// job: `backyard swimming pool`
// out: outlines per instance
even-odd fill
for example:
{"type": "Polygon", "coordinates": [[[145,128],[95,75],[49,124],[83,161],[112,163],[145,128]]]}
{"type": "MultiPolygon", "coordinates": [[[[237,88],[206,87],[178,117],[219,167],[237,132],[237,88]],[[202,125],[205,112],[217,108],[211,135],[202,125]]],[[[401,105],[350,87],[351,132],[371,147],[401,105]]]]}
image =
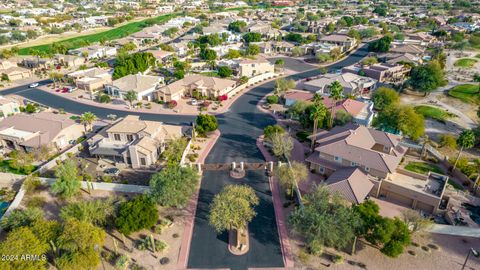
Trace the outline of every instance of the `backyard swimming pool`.
{"type": "Polygon", "coordinates": [[[9,203],[8,202],[0,201],[0,217],[3,216],[4,213],[7,209],[9,205],[9,203]]]}

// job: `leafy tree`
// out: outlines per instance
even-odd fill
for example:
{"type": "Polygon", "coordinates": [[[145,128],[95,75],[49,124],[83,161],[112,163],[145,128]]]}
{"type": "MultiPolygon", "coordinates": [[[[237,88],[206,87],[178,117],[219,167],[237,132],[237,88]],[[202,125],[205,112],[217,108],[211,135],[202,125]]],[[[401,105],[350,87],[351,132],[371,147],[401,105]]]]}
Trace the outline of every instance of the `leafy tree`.
{"type": "Polygon", "coordinates": [[[240,58],[241,56],[240,52],[238,50],[230,49],[229,50],[226,55],[225,57],[228,59],[233,59],[240,58]]]}
{"type": "Polygon", "coordinates": [[[337,111],[336,110],[334,124],[337,125],[343,126],[344,125],[347,123],[351,122],[353,118],[351,114],[350,114],[345,110],[342,109],[337,111]]]}
{"type": "Polygon", "coordinates": [[[304,50],[298,46],[294,46],[296,47],[292,48],[292,51],[291,49],[292,56],[296,57],[300,57],[300,56],[304,55],[304,50]]]}
{"type": "Polygon", "coordinates": [[[294,80],[289,80],[282,78],[280,78],[275,81],[275,88],[274,92],[277,94],[279,93],[283,93],[286,91],[290,89],[295,88],[296,84],[294,80]]]}
{"type": "MultiPolygon", "coordinates": [[[[326,118],[327,114],[327,109],[323,103],[324,102],[315,102],[315,104],[313,105],[309,111],[310,115],[309,115],[311,120],[313,121],[313,129],[312,134],[316,134],[317,132],[318,127],[318,123],[326,118]]],[[[311,140],[311,147],[313,150],[315,140],[311,140]]]]}
{"type": "Polygon", "coordinates": [[[275,156],[282,158],[284,157],[289,158],[293,149],[293,141],[291,137],[287,134],[282,134],[276,133],[271,136],[272,148],[272,150],[275,156]]]}
{"type": "Polygon", "coordinates": [[[63,229],[57,241],[61,256],[55,259],[55,263],[59,269],[93,269],[99,264],[100,260],[99,252],[95,251],[95,247],[99,247],[103,246],[105,239],[105,232],[101,229],[87,222],[79,221],[75,219],[67,219],[64,224],[63,229]]]}
{"type": "Polygon", "coordinates": [[[274,125],[269,125],[264,128],[264,138],[265,140],[269,140],[271,141],[273,135],[276,134],[281,134],[285,133],[285,131],[280,125],[276,124],[274,125]]]}
{"type": "Polygon", "coordinates": [[[473,81],[478,83],[478,90],[480,93],[480,73],[476,73],[475,75],[474,73],[473,80],[473,81]]]}
{"type": "Polygon", "coordinates": [[[373,94],[372,99],[374,103],[375,108],[379,110],[382,110],[391,106],[399,104],[400,98],[399,94],[393,89],[386,87],[379,87],[373,94]]]}
{"type": "Polygon", "coordinates": [[[29,174],[25,179],[23,183],[23,187],[26,193],[26,194],[30,194],[37,190],[42,184],[40,180],[36,175],[32,174],[29,174]]]}
{"type": "Polygon", "coordinates": [[[275,62],[275,67],[280,68],[278,69],[282,69],[284,67],[285,63],[286,62],[282,59],[277,59],[275,62]]]}
{"type": "Polygon", "coordinates": [[[153,175],[150,180],[151,194],[152,198],[158,203],[163,206],[174,207],[180,208],[185,206],[192,196],[199,180],[199,177],[197,173],[194,169],[187,167],[182,167],[178,165],[172,165],[153,175]]]}
{"type": "Polygon", "coordinates": [[[361,36],[359,31],[354,29],[351,29],[347,34],[349,37],[354,38],[357,40],[361,40],[361,36]]]}
{"type": "Polygon", "coordinates": [[[391,36],[387,35],[375,41],[373,41],[369,43],[368,50],[372,52],[388,52],[390,48],[390,44],[393,40],[393,38],[391,36]]]}
{"type": "Polygon", "coordinates": [[[471,130],[463,130],[457,139],[457,145],[460,146],[460,149],[454,164],[453,169],[455,169],[457,165],[459,159],[464,149],[469,149],[473,147],[475,143],[476,138],[474,132],[471,130]]]}
{"type": "Polygon", "coordinates": [[[135,74],[139,72],[144,72],[150,67],[154,66],[156,61],[152,53],[150,52],[140,52],[129,55],[127,54],[119,54],[115,62],[114,67],[114,71],[112,76],[114,80],[125,76],[131,74],[135,74]]]}
{"type": "Polygon", "coordinates": [[[317,60],[321,63],[327,62],[333,59],[331,57],[329,54],[325,54],[319,53],[320,54],[316,54],[316,56],[315,56],[317,60]]]}
{"type": "Polygon", "coordinates": [[[368,66],[378,63],[378,59],[377,58],[373,56],[374,57],[368,57],[364,58],[361,62],[363,65],[367,65],[368,66]]]}
{"type": "Polygon", "coordinates": [[[111,100],[110,96],[106,94],[103,94],[99,96],[99,102],[102,103],[110,103],[111,101],[111,100]]]}
{"type": "Polygon", "coordinates": [[[0,223],[2,229],[8,232],[9,231],[22,227],[31,225],[37,221],[43,219],[43,213],[41,209],[37,208],[27,208],[23,209],[16,209],[11,212],[9,216],[4,216],[0,223]]]}
{"type": "Polygon", "coordinates": [[[34,168],[35,168],[33,164],[34,160],[34,157],[32,153],[28,153],[22,150],[18,151],[14,151],[10,153],[10,166],[14,169],[18,170],[20,174],[21,173],[28,174],[32,172],[34,168]]]}
{"type": "Polygon", "coordinates": [[[71,218],[90,223],[97,226],[106,226],[113,217],[115,213],[114,200],[113,198],[108,198],[105,200],[99,199],[88,201],[82,201],[74,203],[69,204],[65,206],[61,209],[60,217],[64,220],[70,219],[71,218]]]}
{"type": "Polygon", "coordinates": [[[55,169],[55,175],[57,179],[51,187],[52,191],[56,194],[64,198],[70,198],[74,196],[79,192],[81,187],[80,178],[77,167],[75,163],[72,159],[67,159],[55,169]]]}
{"type": "Polygon", "coordinates": [[[411,209],[407,209],[402,212],[402,219],[404,223],[405,223],[412,233],[422,232],[423,231],[427,230],[432,225],[432,221],[429,219],[422,216],[418,211],[411,209]]]}
{"type": "Polygon", "coordinates": [[[89,127],[88,129],[92,130],[91,129],[91,126],[93,122],[97,119],[96,115],[91,112],[84,112],[80,117],[80,122],[84,125],[85,133],[86,134],[88,130],[87,131],[87,127],[89,127]]]}
{"type": "Polygon", "coordinates": [[[218,69],[218,75],[223,78],[226,78],[231,76],[233,72],[233,70],[227,66],[220,66],[218,69]]]}
{"type": "Polygon", "coordinates": [[[17,269],[28,270],[39,270],[46,269],[47,260],[41,258],[46,255],[49,245],[41,242],[29,228],[25,227],[20,227],[10,232],[7,236],[5,240],[0,243],[0,253],[4,255],[18,255],[19,257],[23,255],[33,255],[38,256],[39,259],[25,260],[20,259],[6,260],[2,260],[0,263],[0,269],[11,270],[17,269]]]}
{"type": "Polygon", "coordinates": [[[442,134],[438,137],[440,138],[440,143],[441,147],[445,147],[449,148],[453,150],[457,148],[457,146],[456,137],[450,134],[442,134]]]}
{"type": "Polygon", "coordinates": [[[307,180],[308,176],[308,171],[307,167],[303,164],[294,160],[290,165],[281,166],[276,169],[275,174],[278,179],[280,183],[287,191],[287,195],[291,197],[293,194],[294,188],[301,182],[307,180]]]}
{"type": "Polygon", "coordinates": [[[339,58],[341,55],[342,54],[340,48],[336,47],[337,48],[333,48],[330,52],[329,55],[331,59],[335,60],[339,59],[339,58]]]}
{"type": "Polygon", "coordinates": [[[128,101],[131,109],[132,106],[133,108],[133,102],[137,100],[138,100],[138,95],[136,91],[132,90],[129,91],[128,90],[124,97],[124,99],[128,101]]]}
{"type": "Polygon", "coordinates": [[[115,220],[115,225],[119,232],[123,234],[127,235],[145,228],[149,228],[153,226],[157,221],[159,217],[157,208],[153,200],[149,197],[145,195],[140,195],[131,200],[125,202],[120,205],[117,217],[115,220]]]}
{"type": "Polygon", "coordinates": [[[29,226],[29,227],[36,237],[43,243],[51,244],[50,243],[50,241],[55,242],[62,230],[62,226],[61,225],[58,221],[54,220],[38,219],[29,226]]]}
{"type": "Polygon", "coordinates": [[[188,143],[186,138],[182,137],[181,138],[177,138],[170,140],[169,141],[167,147],[162,153],[163,158],[167,160],[167,162],[168,166],[173,165],[179,164],[181,160],[182,155],[188,143]]]}
{"type": "Polygon", "coordinates": [[[183,70],[176,70],[173,75],[174,75],[175,78],[179,79],[183,79],[185,75],[185,71],[183,70]]]}
{"type": "Polygon", "coordinates": [[[342,201],[340,195],[331,193],[325,186],[319,186],[312,192],[304,196],[305,204],[304,208],[298,208],[293,211],[290,216],[289,221],[292,226],[294,232],[304,237],[307,245],[313,253],[317,253],[319,248],[323,246],[332,247],[339,249],[346,247],[354,239],[356,230],[360,227],[361,221],[356,213],[342,201]]]}
{"type": "Polygon", "coordinates": [[[217,57],[217,55],[215,51],[214,50],[208,49],[205,48],[200,51],[200,55],[199,55],[201,59],[206,60],[210,60],[208,61],[215,60],[217,57]]]}
{"type": "Polygon", "coordinates": [[[233,21],[235,22],[231,22],[228,26],[228,30],[231,30],[229,31],[240,33],[245,31],[245,27],[247,26],[246,22],[242,21],[233,21]]]}
{"type": "Polygon", "coordinates": [[[254,44],[249,44],[246,49],[245,52],[246,55],[249,56],[254,56],[259,54],[260,52],[260,47],[258,45],[254,44]]]}
{"type": "Polygon", "coordinates": [[[304,41],[304,39],[302,35],[297,33],[289,33],[285,36],[285,40],[287,41],[299,43],[303,43],[304,41]]]}
{"type": "Polygon", "coordinates": [[[218,232],[235,229],[242,230],[246,228],[248,223],[252,220],[256,213],[253,207],[259,204],[259,200],[255,192],[251,187],[244,185],[227,185],[222,191],[215,196],[210,206],[210,212],[208,218],[210,223],[215,229],[218,232]]]}
{"type": "Polygon", "coordinates": [[[408,82],[411,87],[418,91],[425,92],[429,92],[435,89],[440,86],[444,85],[445,83],[444,73],[439,62],[434,59],[426,64],[418,66],[412,68],[408,82]]]}
{"type": "Polygon", "coordinates": [[[256,42],[260,42],[261,40],[261,35],[260,33],[252,32],[248,32],[242,36],[243,40],[247,43],[256,42]]]}
{"type": "Polygon", "coordinates": [[[384,110],[380,112],[374,120],[374,126],[376,126],[385,129],[393,129],[397,131],[401,131],[405,135],[409,137],[414,140],[418,140],[423,134],[425,129],[423,116],[415,111],[413,107],[409,106],[395,106],[384,110]]]}
{"type": "Polygon", "coordinates": [[[218,123],[216,117],[212,115],[204,114],[199,114],[196,119],[196,125],[195,129],[199,134],[204,136],[208,133],[214,131],[218,128],[218,123]]]}

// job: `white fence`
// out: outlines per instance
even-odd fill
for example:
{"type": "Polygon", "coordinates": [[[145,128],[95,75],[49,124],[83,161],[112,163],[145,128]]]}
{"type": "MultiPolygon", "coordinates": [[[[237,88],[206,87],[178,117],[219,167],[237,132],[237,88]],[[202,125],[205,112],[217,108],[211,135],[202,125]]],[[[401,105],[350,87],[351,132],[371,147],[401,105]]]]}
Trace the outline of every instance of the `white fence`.
{"type": "MultiPolygon", "coordinates": [[[[116,192],[133,193],[138,194],[142,194],[148,192],[151,188],[148,186],[144,186],[125,184],[114,183],[98,182],[92,182],[80,181],[82,189],[88,189],[89,184],[91,190],[100,190],[116,192]]],[[[43,183],[51,186],[57,180],[54,178],[39,178],[43,183]]]]}

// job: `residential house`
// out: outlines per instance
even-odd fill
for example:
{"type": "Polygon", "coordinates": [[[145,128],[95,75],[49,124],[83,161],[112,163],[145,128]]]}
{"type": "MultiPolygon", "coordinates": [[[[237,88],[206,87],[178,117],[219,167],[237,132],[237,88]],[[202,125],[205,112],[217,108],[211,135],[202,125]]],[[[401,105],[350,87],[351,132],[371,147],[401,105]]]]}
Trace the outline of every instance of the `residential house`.
{"type": "Polygon", "coordinates": [[[153,92],[157,90],[164,81],[164,77],[138,74],[131,74],[124,77],[115,80],[110,84],[105,85],[105,89],[108,94],[112,96],[124,99],[127,92],[132,91],[137,92],[137,100],[139,101],[143,100],[150,101],[153,99],[153,92]]]}
{"type": "Polygon", "coordinates": [[[147,168],[155,165],[160,155],[165,149],[169,141],[183,136],[182,126],[165,125],[161,122],[140,120],[139,116],[129,115],[124,118],[118,120],[109,126],[100,131],[97,135],[88,140],[90,154],[95,157],[112,161],[116,163],[122,163],[133,168],[147,168]]]}
{"type": "Polygon", "coordinates": [[[213,98],[228,94],[232,90],[236,87],[236,81],[225,79],[194,74],[196,75],[188,75],[181,79],[158,89],[154,94],[155,99],[167,102],[174,100],[179,100],[183,96],[191,96],[194,91],[198,91],[201,95],[213,98]]]}
{"type": "Polygon", "coordinates": [[[69,118],[69,116],[62,114],[56,114],[48,112],[43,112],[35,114],[15,114],[0,121],[0,144],[4,147],[14,150],[22,149],[26,151],[31,151],[43,146],[53,147],[59,150],[63,149],[68,146],[71,140],[76,140],[83,135],[84,127],[80,124],[69,118]]]}
{"type": "Polygon", "coordinates": [[[18,102],[12,99],[1,96],[0,97],[0,119],[2,119],[8,116],[10,116],[16,114],[20,112],[20,110],[18,102]]]}
{"type": "Polygon", "coordinates": [[[250,44],[254,44],[258,46],[259,46],[260,52],[260,53],[270,55],[268,54],[272,54],[273,50],[272,43],[270,42],[253,42],[250,44]]]}
{"type": "Polygon", "coordinates": [[[390,83],[394,84],[398,83],[402,83],[405,79],[411,68],[409,68],[401,64],[377,63],[372,65],[354,65],[343,68],[341,72],[346,72],[358,74],[359,72],[363,72],[365,76],[372,78],[382,83],[390,83]]]}
{"type": "Polygon", "coordinates": [[[238,63],[238,76],[242,77],[243,76],[250,77],[248,78],[253,77],[262,74],[269,73],[273,74],[275,72],[274,69],[274,64],[263,58],[259,57],[256,59],[250,59],[240,60],[238,63]]]}
{"type": "Polygon", "coordinates": [[[76,49],[69,50],[69,54],[85,57],[88,59],[111,57],[115,56],[117,54],[117,50],[115,47],[111,47],[99,45],[93,45],[89,46],[76,49]]]}
{"type": "Polygon", "coordinates": [[[377,58],[382,62],[389,64],[401,64],[408,63],[417,64],[421,64],[423,61],[421,57],[412,54],[406,53],[385,53],[377,55],[377,58]]]}
{"type": "Polygon", "coordinates": [[[68,55],[56,54],[54,57],[55,64],[60,65],[67,67],[70,67],[77,68],[84,64],[85,64],[85,59],[82,57],[77,56],[73,55],[68,55]]]}
{"type": "Polygon", "coordinates": [[[72,78],[74,82],[78,89],[81,89],[86,91],[93,92],[99,89],[103,89],[106,84],[110,84],[112,81],[112,76],[113,70],[109,69],[110,70],[98,68],[94,67],[96,68],[91,68],[83,70],[80,70],[67,74],[67,77],[72,78]]]}
{"type": "Polygon", "coordinates": [[[306,159],[312,171],[326,176],[326,183],[332,190],[341,192],[344,197],[354,203],[361,203],[366,194],[375,197],[381,197],[393,202],[429,213],[435,214],[445,202],[443,195],[448,177],[433,173],[422,175],[406,171],[399,166],[407,150],[401,143],[401,136],[395,135],[356,124],[346,124],[348,125],[335,127],[328,131],[323,130],[309,137],[315,141],[315,151],[306,159]],[[366,179],[374,185],[367,184],[366,179]],[[347,187],[355,189],[349,191],[347,187]],[[352,199],[352,192],[356,195],[352,199]]]}
{"type": "Polygon", "coordinates": [[[307,80],[299,84],[305,90],[318,93],[327,97],[330,93],[330,86],[333,82],[337,81],[343,86],[344,90],[344,96],[351,95],[356,96],[369,97],[371,93],[376,87],[377,81],[374,79],[357,75],[353,73],[349,73],[335,74],[330,73],[319,76],[318,78],[311,80],[307,80]]]}
{"type": "Polygon", "coordinates": [[[27,69],[20,67],[17,66],[17,64],[5,59],[1,60],[0,61],[0,74],[2,78],[1,77],[2,80],[4,76],[7,76],[8,80],[12,81],[24,79],[28,78],[31,76],[31,72],[27,69]]]}
{"type": "Polygon", "coordinates": [[[331,35],[325,36],[320,39],[319,43],[330,44],[335,45],[341,48],[341,52],[344,53],[349,51],[355,48],[358,44],[357,40],[346,35],[342,35],[335,34],[331,35]]]}
{"type": "Polygon", "coordinates": [[[418,46],[410,44],[395,44],[390,48],[389,52],[392,53],[407,54],[407,53],[415,56],[419,56],[420,57],[424,55],[425,51],[424,49],[418,46]]]}

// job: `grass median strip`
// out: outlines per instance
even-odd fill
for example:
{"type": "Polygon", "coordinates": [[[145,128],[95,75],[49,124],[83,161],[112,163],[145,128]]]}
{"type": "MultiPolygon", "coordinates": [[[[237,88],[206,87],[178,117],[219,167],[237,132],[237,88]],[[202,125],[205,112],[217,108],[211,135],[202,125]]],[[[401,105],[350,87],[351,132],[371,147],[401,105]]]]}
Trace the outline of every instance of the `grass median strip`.
{"type": "Polygon", "coordinates": [[[458,85],[454,87],[448,92],[449,96],[462,100],[464,102],[472,104],[480,104],[480,89],[479,85],[469,84],[465,84],[461,85],[458,85]]]}
{"type": "Polygon", "coordinates": [[[448,119],[456,116],[455,114],[451,113],[437,107],[426,105],[420,105],[415,107],[415,111],[420,114],[424,116],[425,118],[429,118],[443,122],[448,119]]]}

